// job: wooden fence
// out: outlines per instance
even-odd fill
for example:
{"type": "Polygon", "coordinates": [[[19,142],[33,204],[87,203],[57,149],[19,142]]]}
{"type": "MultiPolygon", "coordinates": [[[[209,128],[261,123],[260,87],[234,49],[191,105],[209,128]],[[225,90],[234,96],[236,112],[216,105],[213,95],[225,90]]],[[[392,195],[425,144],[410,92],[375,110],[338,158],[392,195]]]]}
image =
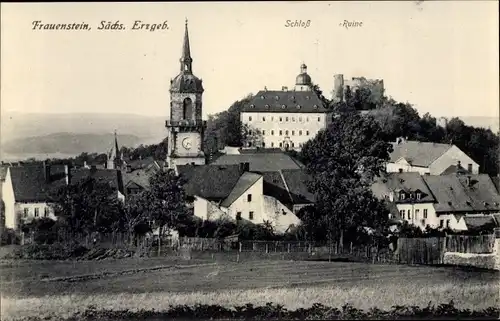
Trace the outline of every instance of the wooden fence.
{"type": "Polygon", "coordinates": [[[398,262],[404,264],[442,264],[445,251],[445,238],[437,237],[430,238],[399,238],[396,252],[398,262]]]}
{"type": "Polygon", "coordinates": [[[495,235],[480,235],[476,236],[458,235],[448,235],[446,238],[446,251],[449,252],[472,253],[478,254],[493,253],[495,241],[495,235]]]}

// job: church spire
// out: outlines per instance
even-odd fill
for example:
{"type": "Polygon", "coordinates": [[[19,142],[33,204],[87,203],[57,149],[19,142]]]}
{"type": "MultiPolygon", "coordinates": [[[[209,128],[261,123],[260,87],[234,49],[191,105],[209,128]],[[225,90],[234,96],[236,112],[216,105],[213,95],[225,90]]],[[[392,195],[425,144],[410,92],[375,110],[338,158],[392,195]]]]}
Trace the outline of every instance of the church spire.
{"type": "Polygon", "coordinates": [[[184,72],[188,73],[192,73],[192,59],[190,53],[189,35],[188,32],[188,21],[186,17],[185,24],[185,32],[184,39],[183,43],[182,56],[180,60],[181,64],[181,71],[184,72]]]}

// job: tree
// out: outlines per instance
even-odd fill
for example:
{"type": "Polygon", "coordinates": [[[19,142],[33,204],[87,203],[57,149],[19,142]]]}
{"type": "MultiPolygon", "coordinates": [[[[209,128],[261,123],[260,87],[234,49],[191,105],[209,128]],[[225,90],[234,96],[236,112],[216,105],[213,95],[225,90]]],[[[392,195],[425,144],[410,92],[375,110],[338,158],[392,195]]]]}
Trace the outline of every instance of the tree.
{"type": "Polygon", "coordinates": [[[51,200],[51,206],[54,208],[55,214],[70,234],[81,233],[89,235],[93,232],[108,232],[118,228],[117,223],[120,222],[119,202],[116,191],[106,182],[98,181],[91,177],[86,178],[73,184],[63,186],[55,190],[50,191],[51,200]]]}
{"type": "Polygon", "coordinates": [[[130,244],[134,242],[136,235],[141,234],[144,232],[148,231],[148,228],[142,228],[149,224],[148,223],[149,216],[148,207],[149,195],[145,191],[135,194],[129,196],[126,203],[124,204],[122,220],[124,221],[124,227],[128,235],[130,244]]]}
{"type": "Polygon", "coordinates": [[[143,195],[147,203],[147,212],[157,228],[159,233],[158,254],[160,254],[161,239],[162,233],[166,228],[174,228],[179,221],[184,221],[189,212],[187,206],[188,198],[184,190],[184,185],[185,181],[172,170],[170,169],[156,172],[150,179],[150,190],[146,191],[143,195]]]}
{"type": "Polygon", "coordinates": [[[315,194],[316,201],[315,206],[321,217],[321,223],[326,227],[327,237],[330,242],[337,238],[343,244],[343,233],[354,226],[362,226],[379,229],[385,224],[388,218],[388,211],[384,204],[373,196],[370,189],[374,177],[379,175],[384,169],[384,164],[388,160],[391,147],[383,138],[383,133],[381,129],[372,117],[364,117],[357,114],[346,114],[334,119],[331,125],[325,130],[320,131],[314,139],[306,143],[301,151],[302,157],[306,164],[307,170],[312,178],[308,185],[309,189],[315,194]]]}

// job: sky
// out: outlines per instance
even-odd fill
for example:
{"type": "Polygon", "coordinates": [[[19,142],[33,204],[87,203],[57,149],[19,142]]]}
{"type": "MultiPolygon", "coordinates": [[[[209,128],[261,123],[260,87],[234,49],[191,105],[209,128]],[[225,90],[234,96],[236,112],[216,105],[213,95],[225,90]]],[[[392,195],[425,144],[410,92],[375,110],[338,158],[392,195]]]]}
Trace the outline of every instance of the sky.
{"type": "Polygon", "coordinates": [[[384,79],[386,94],[399,101],[413,103],[421,115],[428,112],[435,116],[478,116],[499,117],[498,1],[437,1],[323,2],[243,2],[95,3],[1,3],[1,110],[6,111],[56,113],[90,112],[95,113],[128,113],[166,117],[169,113],[169,80],[178,74],[185,19],[189,20],[190,43],[194,74],[203,80],[205,91],[203,100],[204,116],[227,109],[235,101],[265,88],[279,90],[283,86],[293,87],[302,62],[306,63],[311,78],[330,98],[334,74],[342,74],[347,78],[360,76],[384,79]],[[31,30],[35,20],[45,23],[88,23],[92,30],[31,30]],[[167,22],[169,29],[152,31],[130,29],[136,20],[151,24],[167,22]],[[118,21],[126,26],[125,30],[96,30],[101,21],[118,21]],[[311,21],[309,27],[285,27],[287,20],[311,21]],[[344,28],[344,20],[362,22],[360,27],[344,28]]]}

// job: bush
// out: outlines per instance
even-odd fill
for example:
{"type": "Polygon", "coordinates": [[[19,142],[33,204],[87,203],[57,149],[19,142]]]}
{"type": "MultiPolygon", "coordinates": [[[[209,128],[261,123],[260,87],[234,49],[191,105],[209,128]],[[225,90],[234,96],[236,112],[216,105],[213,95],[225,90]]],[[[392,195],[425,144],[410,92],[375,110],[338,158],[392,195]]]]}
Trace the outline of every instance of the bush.
{"type": "Polygon", "coordinates": [[[14,250],[14,252],[7,256],[8,259],[18,259],[41,260],[63,260],[67,259],[80,257],[87,253],[88,249],[80,245],[71,245],[59,243],[53,244],[31,244],[22,246],[14,250]]]}
{"type": "MultiPolygon", "coordinates": [[[[332,320],[367,319],[400,319],[413,320],[418,319],[422,320],[435,319],[497,319],[500,312],[499,308],[494,307],[483,310],[474,311],[457,309],[452,302],[435,306],[428,305],[425,309],[417,306],[394,306],[391,310],[385,311],[374,308],[367,311],[357,309],[347,303],[340,309],[328,307],[321,304],[314,304],[308,308],[302,308],[295,310],[289,310],[278,304],[268,303],[264,306],[256,306],[249,304],[231,309],[216,305],[172,306],[167,312],[147,311],[124,311],[98,310],[90,305],[84,312],[79,312],[65,320],[95,320],[99,319],[108,320],[138,320],[153,319],[157,320],[180,319],[252,319],[256,320],[269,319],[302,320],[315,320],[328,319],[332,320]]],[[[40,317],[29,318],[33,321],[43,320],[40,317]]]]}
{"type": "Polygon", "coordinates": [[[0,245],[7,245],[20,244],[20,238],[18,234],[12,229],[5,229],[1,232],[1,236],[0,245]]]}

